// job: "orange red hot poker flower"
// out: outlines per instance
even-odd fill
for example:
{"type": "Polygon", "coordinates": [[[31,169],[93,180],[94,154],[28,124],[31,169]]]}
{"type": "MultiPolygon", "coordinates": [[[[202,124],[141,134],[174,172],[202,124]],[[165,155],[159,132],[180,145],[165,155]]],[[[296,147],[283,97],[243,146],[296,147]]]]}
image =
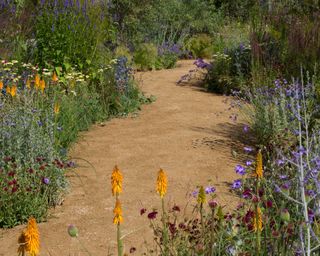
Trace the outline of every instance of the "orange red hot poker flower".
{"type": "Polygon", "coordinates": [[[259,150],[257,154],[256,166],[255,175],[258,179],[263,178],[263,163],[261,150],[259,150]]]}
{"type": "Polygon", "coordinates": [[[40,237],[36,221],[33,217],[31,217],[28,222],[27,227],[22,233],[20,237],[19,238],[19,243],[20,245],[18,249],[18,253],[21,255],[25,255],[25,252],[28,252],[30,256],[35,256],[39,255],[40,247],[40,237]]]}
{"type": "Polygon", "coordinates": [[[167,191],[167,183],[168,183],[166,174],[165,173],[161,168],[158,173],[157,183],[156,186],[156,190],[160,196],[162,198],[163,198],[167,191]]]}
{"type": "Polygon", "coordinates": [[[115,207],[113,211],[114,215],[113,223],[118,225],[122,223],[123,221],[122,212],[121,205],[119,199],[117,199],[116,202],[115,207]]]}
{"type": "Polygon", "coordinates": [[[122,185],[123,177],[120,170],[118,169],[117,165],[116,165],[113,170],[112,174],[111,179],[112,192],[113,196],[120,194],[122,191],[122,185]]]}

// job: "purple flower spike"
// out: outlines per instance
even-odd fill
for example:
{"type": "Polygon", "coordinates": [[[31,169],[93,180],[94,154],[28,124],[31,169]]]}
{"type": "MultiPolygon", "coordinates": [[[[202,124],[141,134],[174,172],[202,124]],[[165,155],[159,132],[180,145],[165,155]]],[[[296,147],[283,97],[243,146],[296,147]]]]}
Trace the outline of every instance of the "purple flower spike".
{"type": "Polygon", "coordinates": [[[232,185],[232,187],[231,185],[232,189],[237,189],[241,188],[242,184],[241,180],[239,179],[237,180],[235,180],[232,185]]]}
{"type": "Polygon", "coordinates": [[[208,186],[210,187],[206,187],[205,192],[206,194],[210,194],[215,192],[217,190],[212,186],[208,186]]]}
{"type": "Polygon", "coordinates": [[[246,170],[243,166],[239,165],[236,165],[235,170],[236,173],[240,175],[245,175],[246,174],[246,170]]]}

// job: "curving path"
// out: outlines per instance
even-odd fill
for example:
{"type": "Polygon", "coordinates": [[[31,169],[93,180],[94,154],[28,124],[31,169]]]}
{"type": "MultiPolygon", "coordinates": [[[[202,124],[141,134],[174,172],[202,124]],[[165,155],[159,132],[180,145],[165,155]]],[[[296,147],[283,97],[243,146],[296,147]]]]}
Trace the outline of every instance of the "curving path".
{"type": "MultiPolygon", "coordinates": [[[[91,253],[96,256],[114,255],[116,228],[112,223],[114,199],[111,195],[110,175],[116,163],[124,173],[124,191],[121,197],[124,214],[123,233],[131,233],[124,240],[126,252],[132,245],[138,249],[134,255],[142,255],[145,240],[150,241],[151,234],[146,216],[140,216],[140,210],[143,206],[149,210],[159,207],[159,199],[155,192],[155,183],[157,172],[160,167],[166,170],[169,179],[167,199],[170,205],[176,204],[182,207],[189,201],[195,201],[187,195],[198,185],[214,185],[217,189],[218,199],[221,204],[234,205],[237,201],[228,191],[228,183],[237,177],[233,170],[236,162],[231,153],[234,147],[242,146],[238,139],[242,136],[241,126],[230,122],[227,97],[206,93],[197,87],[185,86],[178,86],[174,83],[193,66],[191,61],[181,61],[176,69],[149,72],[136,75],[143,78],[142,89],[148,95],[155,95],[157,99],[153,104],[143,106],[138,115],[122,119],[114,119],[105,123],[105,126],[93,126],[89,131],[84,133],[71,154],[74,158],[81,158],[90,162],[96,169],[84,161],[78,160],[79,168],[69,174],[72,187],[63,204],[52,211],[48,222],[40,224],[41,240],[41,255],[64,256],[70,255],[75,256],[86,255],[77,240],[70,238],[66,232],[68,224],[73,223],[79,228],[79,238],[91,253]]],[[[22,226],[9,230],[0,230],[0,256],[16,256],[17,238],[22,226]]]]}

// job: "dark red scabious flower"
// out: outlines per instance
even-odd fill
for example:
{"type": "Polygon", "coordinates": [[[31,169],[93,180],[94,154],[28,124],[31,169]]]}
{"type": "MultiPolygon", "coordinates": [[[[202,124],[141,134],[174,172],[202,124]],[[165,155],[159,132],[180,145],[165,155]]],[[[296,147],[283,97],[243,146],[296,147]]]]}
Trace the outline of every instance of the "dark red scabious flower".
{"type": "Polygon", "coordinates": [[[262,197],[264,194],[264,190],[263,189],[259,189],[258,193],[259,197],[262,197]]]}
{"type": "Polygon", "coordinates": [[[141,216],[146,213],[146,208],[142,208],[141,210],[140,208],[140,214],[141,216]]]}
{"type": "Polygon", "coordinates": [[[252,191],[249,189],[245,189],[243,193],[242,192],[242,197],[245,199],[251,199],[252,197],[252,191]]]}
{"type": "Polygon", "coordinates": [[[14,188],[13,186],[11,192],[14,193],[18,190],[18,186],[14,186],[14,188]]]}
{"type": "Polygon", "coordinates": [[[178,226],[180,229],[185,230],[186,229],[186,225],[184,223],[180,223],[178,226]]]}
{"type": "Polygon", "coordinates": [[[136,250],[136,248],[135,247],[131,247],[129,251],[130,253],[134,253],[136,250]]]}
{"type": "Polygon", "coordinates": [[[217,207],[218,203],[214,200],[210,200],[208,203],[210,208],[213,209],[215,209],[217,207]]]}
{"type": "Polygon", "coordinates": [[[153,220],[151,219],[155,219],[158,213],[157,211],[152,211],[154,212],[150,212],[148,215],[148,219],[153,220]]]}
{"type": "Polygon", "coordinates": [[[42,162],[43,160],[43,158],[41,157],[37,157],[36,160],[38,163],[42,162]]]}
{"type": "Polygon", "coordinates": [[[6,187],[2,189],[5,191],[8,191],[8,187],[6,187]]]}
{"type": "Polygon", "coordinates": [[[230,213],[226,213],[228,214],[224,215],[224,219],[228,221],[230,221],[233,217],[230,213]]]}
{"type": "Polygon", "coordinates": [[[273,202],[270,200],[266,201],[265,204],[266,208],[272,208],[273,206],[273,202]]]}
{"type": "Polygon", "coordinates": [[[32,168],[30,168],[26,171],[29,172],[30,174],[34,173],[34,170],[32,168]]]}
{"type": "Polygon", "coordinates": [[[286,233],[289,235],[287,236],[292,236],[294,232],[294,228],[292,224],[288,224],[286,231],[286,233]]]}
{"type": "Polygon", "coordinates": [[[252,200],[254,203],[258,203],[260,201],[259,197],[258,197],[255,195],[253,195],[252,200]]]}
{"type": "Polygon", "coordinates": [[[254,211],[250,210],[248,210],[244,217],[242,218],[244,219],[242,219],[245,224],[251,223],[252,221],[253,216],[254,218],[254,211]]]}
{"type": "Polygon", "coordinates": [[[11,180],[13,181],[8,182],[9,187],[10,186],[18,184],[17,183],[16,179],[11,180]]]}
{"type": "Polygon", "coordinates": [[[45,170],[46,165],[45,167],[45,165],[42,165],[38,168],[41,170],[45,170]]]}
{"type": "Polygon", "coordinates": [[[272,232],[272,236],[276,238],[280,236],[280,233],[278,231],[274,230],[272,232]]]}
{"type": "Polygon", "coordinates": [[[173,205],[172,211],[180,212],[180,207],[176,205],[174,207],[173,205]]]}
{"type": "Polygon", "coordinates": [[[10,171],[8,174],[9,177],[14,177],[15,173],[14,171],[10,171]]]}
{"type": "Polygon", "coordinates": [[[170,233],[172,234],[170,235],[174,235],[177,231],[176,225],[173,223],[168,223],[170,233]]]}
{"type": "Polygon", "coordinates": [[[8,162],[12,161],[12,157],[6,156],[8,157],[4,157],[3,161],[4,159],[4,162],[8,163],[8,162]]]}

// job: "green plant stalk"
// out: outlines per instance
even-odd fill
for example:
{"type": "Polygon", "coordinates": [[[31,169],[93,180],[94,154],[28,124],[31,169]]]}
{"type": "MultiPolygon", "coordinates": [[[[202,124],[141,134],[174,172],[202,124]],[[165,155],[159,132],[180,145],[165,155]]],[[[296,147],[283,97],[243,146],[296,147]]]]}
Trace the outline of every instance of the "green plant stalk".
{"type": "Polygon", "coordinates": [[[121,237],[121,232],[120,223],[118,223],[117,226],[117,240],[118,252],[118,256],[123,256],[123,243],[121,237]]]}
{"type": "Polygon", "coordinates": [[[215,211],[216,210],[212,209],[211,229],[210,239],[210,243],[209,256],[212,256],[213,255],[213,251],[214,235],[214,217],[215,211]]]}
{"type": "MultiPolygon", "coordinates": [[[[255,221],[256,222],[255,224],[257,229],[256,238],[256,247],[258,255],[260,255],[261,247],[261,232],[258,225],[259,225],[258,214],[258,203],[256,204],[255,215],[256,216],[255,221]]],[[[259,192],[260,182],[259,178],[257,177],[256,189],[256,193],[257,197],[259,196],[259,192]]]]}
{"type": "Polygon", "coordinates": [[[200,218],[202,231],[203,245],[205,242],[205,228],[203,218],[203,203],[200,203],[200,218]]]}
{"type": "Polygon", "coordinates": [[[162,232],[163,238],[164,250],[164,254],[165,256],[169,255],[168,240],[168,233],[166,221],[166,214],[164,204],[164,200],[163,196],[161,200],[162,202],[162,214],[163,230],[163,234],[162,232]]]}

